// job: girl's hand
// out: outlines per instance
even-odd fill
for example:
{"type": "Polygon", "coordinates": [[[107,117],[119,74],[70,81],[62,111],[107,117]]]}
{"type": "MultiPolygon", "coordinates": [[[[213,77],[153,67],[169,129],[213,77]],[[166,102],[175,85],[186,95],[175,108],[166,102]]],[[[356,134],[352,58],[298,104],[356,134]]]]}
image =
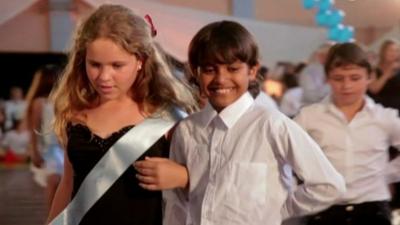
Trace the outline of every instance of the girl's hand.
{"type": "Polygon", "coordinates": [[[138,173],[136,175],[139,181],[139,185],[143,188],[149,190],[160,190],[178,188],[183,188],[187,187],[189,175],[187,169],[183,166],[173,161],[166,158],[154,157],[146,157],[145,160],[135,162],[134,166],[138,173]]]}
{"type": "Polygon", "coordinates": [[[36,152],[35,152],[30,155],[31,159],[32,162],[35,167],[40,168],[44,165],[44,160],[40,153],[36,152]]]}

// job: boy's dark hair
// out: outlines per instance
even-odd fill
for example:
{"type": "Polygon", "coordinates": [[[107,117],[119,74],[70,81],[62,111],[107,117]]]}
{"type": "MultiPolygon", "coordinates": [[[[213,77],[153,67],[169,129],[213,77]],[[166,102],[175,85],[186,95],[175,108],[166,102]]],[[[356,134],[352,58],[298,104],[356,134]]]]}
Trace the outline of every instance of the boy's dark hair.
{"type": "Polygon", "coordinates": [[[220,21],[211,23],[202,28],[193,38],[189,46],[189,52],[188,56],[190,68],[195,76],[198,76],[197,68],[218,64],[229,64],[234,63],[237,59],[247,64],[251,67],[258,64],[258,48],[254,39],[247,29],[237,22],[231,21],[220,21]]]}
{"type": "Polygon", "coordinates": [[[298,83],[297,76],[296,78],[297,74],[288,73],[284,73],[282,78],[282,82],[286,87],[288,89],[293,88],[299,86],[298,83]]]}
{"type": "Polygon", "coordinates": [[[357,45],[353,43],[343,43],[341,44],[337,44],[331,47],[328,54],[324,69],[327,76],[332,69],[339,67],[350,65],[356,65],[366,69],[369,75],[373,69],[372,68],[368,60],[366,52],[362,50],[362,48],[357,45]]]}
{"type": "Polygon", "coordinates": [[[268,78],[268,74],[269,70],[268,67],[265,66],[261,66],[258,70],[257,75],[257,79],[260,79],[258,80],[263,81],[267,79],[268,78]]]}

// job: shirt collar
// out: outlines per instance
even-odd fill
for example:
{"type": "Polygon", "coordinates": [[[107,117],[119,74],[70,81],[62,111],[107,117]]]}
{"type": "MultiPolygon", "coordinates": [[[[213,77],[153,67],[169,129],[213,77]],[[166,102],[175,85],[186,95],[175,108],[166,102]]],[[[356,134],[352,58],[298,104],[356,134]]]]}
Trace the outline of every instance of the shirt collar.
{"type": "Polygon", "coordinates": [[[254,100],[248,91],[241,96],[241,97],[231,104],[225,108],[218,114],[216,110],[212,107],[210,103],[207,103],[206,107],[202,110],[201,115],[201,120],[202,126],[206,127],[210,125],[211,121],[217,116],[221,119],[224,124],[228,129],[232,127],[254,102],[254,100]]]}
{"type": "MultiPolygon", "coordinates": [[[[376,104],[369,96],[365,95],[364,99],[364,103],[363,108],[359,111],[361,112],[365,111],[370,112],[372,112],[376,104]]],[[[333,110],[334,112],[338,111],[337,107],[335,105],[332,100],[332,96],[330,95],[329,95],[323,99],[322,102],[323,103],[325,104],[327,110],[332,112],[333,110]]]]}

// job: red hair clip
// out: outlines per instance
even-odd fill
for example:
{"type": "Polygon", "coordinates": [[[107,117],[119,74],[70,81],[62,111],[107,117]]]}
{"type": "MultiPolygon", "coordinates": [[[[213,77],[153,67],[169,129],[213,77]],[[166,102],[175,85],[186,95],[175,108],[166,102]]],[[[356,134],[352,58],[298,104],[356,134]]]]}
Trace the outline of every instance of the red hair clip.
{"type": "Polygon", "coordinates": [[[146,14],[145,17],[144,17],[149,24],[151,28],[151,33],[152,37],[155,37],[157,34],[157,30],[156,30],[151,17],[149,16],[151,15],[146,14]]]}

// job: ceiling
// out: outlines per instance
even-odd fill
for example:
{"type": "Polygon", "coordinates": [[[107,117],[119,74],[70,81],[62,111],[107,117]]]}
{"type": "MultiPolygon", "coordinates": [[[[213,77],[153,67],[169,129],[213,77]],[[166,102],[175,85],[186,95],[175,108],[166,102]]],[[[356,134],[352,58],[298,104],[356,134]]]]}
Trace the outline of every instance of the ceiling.
{"type": "MultiPolygon", "coordinates": [[[[336,8],[341,9],[346,13],[344,23],[359,28],[373,27],[378,28],[389,28],[400,24],[400,0],[336,0],[334,4],[336,8]]],[[[316,13],[316,9],[310,10],[303,9],[302,0],[252,0],[255,10],[255,18],[263,20],[310,26],[315,26],[314,17],[316,13]]],[[[224,14],[230,14],[231,9],[232,0],[204,0],[200,1],[196,0],[152,0],[155,1],[162,2],[168,4],[178,5],[203,10],[211,11],[224,14]]]]}
{"type": "MultiPolygon", "coordinates": [[[[342,9],[345,13],[345,18],[344,23],[358,28],[369,27],[383,28],[392,27],[399,24],[400,20],[400,0],[335,0],[335,8],[342,9]]],[[[302,5],[302,0],[256,0],[255,15],[256,13],[257,18],[261,18],[265,20],[276,21],[306,25],[315,25],[314,18],[317,9],[309,10],[304,9],[302,5]]]]}

